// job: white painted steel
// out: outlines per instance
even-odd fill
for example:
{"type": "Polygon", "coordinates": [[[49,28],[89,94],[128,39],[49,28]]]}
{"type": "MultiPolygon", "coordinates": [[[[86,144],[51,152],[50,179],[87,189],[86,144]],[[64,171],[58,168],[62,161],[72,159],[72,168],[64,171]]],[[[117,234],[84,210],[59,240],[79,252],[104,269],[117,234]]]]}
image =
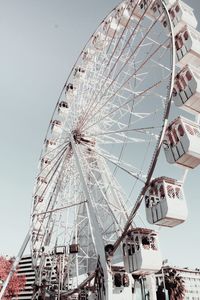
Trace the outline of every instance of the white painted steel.
{"type": "MultiPolygon", "coordinates": [[[[185,70],[187,62],[200,65],[200,42],[199,33],[194,29],[197,25],[192,9],[181,1],[169,0],[127,0],[118,5],[106,18],[89,40],[75,64],[66,82],[58,100],[44,143],[33,197],[31,246],[36,275],[36,283],[41,286],[43,277],[48,278],[48,286],[52,287],[51,273],[55,276],[55,267],[60,267],[56,271],[58,279],[53,285],[60,283],[56,290],[57,295],[65,294],[74,299],[78,297],[76,287],[82,288],[94,279],[94,271],[98,266],[95,280],[102,281],[95,293],[88,292],[89,299],[112,299],[114,294],[120,299],[121,290],[112,292],[112,274],[110,255],[102,260],[105,245],[114,245],[115,254],[113,261],[119,262],[123,256],[119,243],[124,239],[125,269],[138,275],[153,273],[161,267],[161,258],[158,246],[149,248],[142,246],[141,231],[131,237],[133,246],[139,247],[135,253],[128,254],[130,239],[124,238],[138,210],[149,185],[155,168],[160,151],[169,112],[175,71],[175,41],[176,44],[177,65],[185,70]],[[76,255],[70,254],[69,247],[75,242],[79,250],[76,255]],[[66,253],[61,256],[54,250],[65,245],[66,253]],[[106,284],[107,296],[104,292],[103,276],[109,276],[106,284]],[[99,241],[95,241],[94,232],[95,226],[99,233],[99,241]],[[51,272],[46,271],[45,265],[51,259],[51,272]],[[70,291],[60,291],[61,287],[70,291]]],[[[199,142],[199,127],[189,121],[179,118],[166,130],[164,142],[167,160],[171,163],[177,163],[192,168],[200,163],[199,142]],[[182,125],[184,134],[175,134],[178,122],[182,125]],[[174,136],[168,138],[172,130],[174,136]]],[[[174,87],[174,100],[179,107],[181,97],[182,105],[198,112],[198,107],[195,106],[198,101],[198,74],[191,71],[193,76],[179,91],[178,77],[174,87]]],[[[178,217],[170,203],[168,195],[162,209],[151,209],[150,224],[156,214],[164,223],[170,214],[177,223],[178,217]]],[[[123,297],[131,297],[132,284],[123,295],[123,297]]],[[[179,218],[181,222],[186,216],[186,212],[179,218]]],[[[176,183],[170,187],[177,188],[176,183]]],[[[154,234],[154,242],[158,239],[154,234]]]]}
{"type": "MultiPolygon", "coordinates": [[[[111,298],[112,277],[110,273],[110,257],[106,257],[107,267],[103,258],[104,246],[114,244],[124,233],[129,215],[133,205],[151,177],[156,164],[156,160],[159,153],[169,110],[174,71],[174,53],[172,29],[168,14],[161,1],[130,1],[124,1],[109,14],[97,29],[84,48],[63,88],[53,115],[45,140],[40,161],[38,174],[33,197],[32,222],[33,227],[31,246],[33,258],[33,263],[36,269],[36,283],[40,285],[46,273],[44,266],[47,259],[52,256],[52,270],[59,261],[59,255],[55,251],[55,247],[66,245],[65,259],[62,264],[63,288],[76,292],[76,287],[86,280],[88,275],[95,271],[97,264],[100,264],[104,273],[104,278],[109,277],[105,284],[107,293],[105,300],[111,298]],[[74,254],[69,252],[70,244],[77,244],[79,251],[74,254]],[[95,229],[99,231],[99,240],[94,235],[95,229]],[[155,3],[157,10],[153,9],[155,3]]],[[[113,263],[123,262],[123,255],[120,246],[113,257],[113,263]]],[[[142,261],[140,268],[145,273],[145,268],[155,270],[142,261]]]]}

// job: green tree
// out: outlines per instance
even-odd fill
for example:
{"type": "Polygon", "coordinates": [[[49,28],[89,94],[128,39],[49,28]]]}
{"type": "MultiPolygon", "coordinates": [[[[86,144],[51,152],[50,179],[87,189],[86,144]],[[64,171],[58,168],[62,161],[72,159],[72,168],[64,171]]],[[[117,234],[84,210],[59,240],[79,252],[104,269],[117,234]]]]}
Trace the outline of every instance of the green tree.
{"type": "Polygon", "coordinates": [[[170,300],[182,300],[184,299],[185,291],[185,282],[177,271],[177,270],[173,268],[168,268],[170,269],[164,269],[165,286],[168,291],[170,300]]]}

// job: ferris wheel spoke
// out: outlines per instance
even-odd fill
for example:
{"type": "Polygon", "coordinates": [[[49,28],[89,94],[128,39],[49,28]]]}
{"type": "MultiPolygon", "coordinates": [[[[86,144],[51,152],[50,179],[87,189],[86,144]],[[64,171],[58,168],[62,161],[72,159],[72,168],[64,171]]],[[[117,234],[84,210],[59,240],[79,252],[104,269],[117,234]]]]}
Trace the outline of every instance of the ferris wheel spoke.
{"type": "MultiPolygon", "coordinates": [[[[117,30],[119,29],[120,25],[120,18],[117,22],[117,27],[112,38],[111,39],[109,44],[106,50],[106,54],[108,54],[112,45],[113,45],[113,41],[115,44],[115,38],[117,34],[117,30]]],[[[120,38],[121,38],[126,30],[128,25],[131,18],[131,14],[130,16],[121,34],[120,33],[120,38]]],[[[126,6],[125,5],[122,11],[122,13],[124,13],[128,6],[128,2],[126,6]]],[[[109,26],[106,32],[106,39],[108,36],[109,30],[109,26]]],[[[112,22],[115,18],[114,16],[110,17],[112,18],[112,22]]],[[[109,61],[107,64],[109,65],[109,61]]],[[[114,51],[115,53],[115,50],[114,51]]]]}
{"type": "MultiPolygon", "coordinates": [[[[152,131],[156,129],[160,129],[163,127],[159,126],[155,126],[139,128],[130,128],[126,126],[125,128],[119,130],[117,129],[112,131],[108,131],[100,132],[96,134],[93,134],[92,137],[98,138],[100,135],[100,137],[102,136],[104,137],[108,135],[119,134],[124,134],[122,135],[123,139],[124,137],[128,138],[128,135],[125,135],[125,133],[134,133],[134,132],[142,134],[154,136],[157,141],[157,135],[156,135],[150,131],[152,131]]],[[[133,139],[134,143],[137,139],[133,139]]]]}
{"type": "MultiPolygon", "coordinates": [[[[143,36],[141,40],[135,48],[133,52],[131,54],[127,59],[115,76],[113,79],[113,80],[110,84],[106,89],[106,91],[104,91],[105,94],[108,89],[109,89],[111,84],[112,84],[112,82],[116,81],[119,75],[125,67],[141,46],[143,42],[157,22],[158,21],[157,18],[146,32],[144,36],[143,36]]],[[[109,78],[114,69],[116,65],[117,59],[115,63],[112,67],[108,75],[108,79],[109,78]]],[[[123,48],[121,53],[123,52],[125,48],[128,44],[128,40],[124,48],[123,48]]],[[[118,56],[121,57],[121,54],[118,56]]],[[[132,33],[130,37],[132,37],[132,33]]]]}
{"type": "MultiPolygon", "coordinates": [[[[143,42],[148,35],[149,33],[158,21],[160,17],[160,15],[153,23],[142,38],[141,40],[135,48],[134,50],[124,63],[119,71],[117,71],[117,73],[111,82],[106,88],[106,89],[101,96],[100,100],[103,96],[104,96],[111,86],[117,79],[117,78],[124,68],[135,54],[141,46],[143,42]]],[[[117,59],[110,71],[103,84],[100,90],[95,97],[99,97],[98,96],[101,92],[102,88],[105,84],[106,80],[109,78],[115,67],[117,62],[118,62],[118,59],[117,59]]],[[[95,110],[96,106],[93,107],[91,104],[91,110],[95,110]]],[[[133,34],[133,32],[132,31],[131,38],[133,34]]],[[[159,50],[160,48],[160,44],[158,48],[159,50]]],[[[119,56],[120,59],[121,55],[121,53],[119,56]]],[[[125,46],[125,47],[127,46],[127,42],[125,46]]],[[[147,59],[149,60],[151,56],[147,59]]],[[[122,50],[122,51],[123,52],[125,50],[122,50]]],[[[165,44],[164,42],[163,46],[165,44]]]]}
{"type": "MultiPolygon", "coordinates": [[[[104,79],[99,90],[97,88],[97,93],[96,95],[94,91],[91,97],[91,99],[89,103],[89,108],[86,112],[86,117],[89,114],[93,106],[94,103],[95,105],[95,98],[101,93],[102,89],[107,81],[108,82],[109,82],[109,78],[112,71],[109,71],[109,73],[104,79]]],[[[121,55],[119,55],[115,60],[114,66],[115,66],[117,62],[121,59],[121,55]]],[[[106,84],[106,90],[113,85],[114,81],[112,80],[110,84],[107,86],[106,84]]],[[[107,68],[108,66],[112,60],[113,59],[109,60],[109,62],[106,66],[107,68]]],[[[128,62],[126,64],[127,59],[127,57],[124,63],[125,66],[128,62]]],[[[133,31],[131,34],[132,37],[133,33],[133,31]]],[[[125,47],[129,44],[127,43],[125,47]]],[[[111,58],[113,57],[111,54],[111,58]]],[[[105,95],[105,92],[104,93],[105,95]]],[[[83,120],[84,122],[84,119],[83,120]]]]}
{"type": "MultiPolygon", "coordinates": [[[[117,49],[119,45],[120,41],[129,25],[131,20],[131,18],[137,6],[137,3],[136,3],[132,10],[130,15],[127,21],[125,26],[124,27],[116,44],[110,57],[110,59],[107,64],[107,66],[109,65],[111,61],[113,56],[114,56],[115,52],[117,49]]],[[[124,12],[127,7],[126,5],[123,10],[122,14],[122,16],[124,12]]],[[[108,53],[110,49],[110,47],[108,47],[107,52],[108,53]]],[[[117,21],[120,22],[120,19],[117,21]]]]}
{"type": "MultiPolygon", "coordinates": [[[[110,206],[110,202],[109,198],[110,196],[112,200],[112,195],[114,196],[113,201],[118,202],[118,207],[121,207],[120,212],[124,217],[124,209],[123,209],[121,204],[119,198],[116,193],[116,188],[114,184],[113,186],[113,179],[111,184],[107,180],[107,184],[105,186],[103,178],[104,177],[103,173],[100,177],[100,173],[96,173],[99,172],[100,164],[98,168],[99,169],[94,169],[91,173],[92,176],[91,179],[93,178],[94,182],[94,184],[92,180],[92,187],[95,183],[98,192],[97,196],[95,193],[93,197],[93,190],[90,191],[90,193],[95,204],[96,202],[98,206],[102,204],[102,209],[108,211],[109,213],[107,218],[107,222],[108,221],[110,217],[110,212],[111,214],[115,220],[116,224],[119,226],[117,219],[115,219],[115,214],[113,214],[113,211],[110,206]],[[96,195],[97,198],[95,200],[95,195],[96,195]],[[109,197],[107,193],[109,193],[109,197]]],[[[102,226],[104,226],[105,220],[103,223],[102,221],[102,226]]],[[[102,217],[105,218],[105,212],[102,217]]],[[[99,208],[97,211],[99,212],[99,208]]],[[[107,176],[106,173],[105,176],[107,176]]],[[[105,171],[105,166],[104,169],[105,171]]]]}
{"type": "MultiPolygon", "coordinates": [[[[128,113],[130,110],[130,108],[126,109],[124,107],[132,102],[133,108],[137,108],[135,107],[143,102],[142,101],[146,100],[147,102],[147,98],[145,99],[142,95],[140,99],[135,98],[138,100],[136,102],[131,100],[127,103],[117,107],[113,110],[100,120],[99,128],[103,127],[108,131],[113,128],[113,124],[114,125],[118,126],[119,129],[123,128],[127,129],[127,124],[125,123],[120,122],[120,119],[124,116],[128,115],[128,113]],[[116,118],[119,121],[115,121],[116,118]]],[[[142,119],[144,122],[144,118],[148,119],[149,118],[156,113],[158,114],[161,109],[159,110],[154,111],[144,114],[140,114],[139,111],[136,113],[129,113],[130,117],[134,120],[131,120],[129,126],[133,125],[137,122],[140,122],[142,119]]],[[[150,126],[155,129],[159,127],[157,126],[150,126]]],[[[149,121],[150,125],[152,125],[152,121],[149,121]]],[[[98,124],[98,122],[94,124],[98,124]]]]}
{"type": "MultiPolygon", "coordinates": [[[[118,211],[119,215],[123,214],[124,216],[124,212],[121,210],[121,206],[120,209],[115,207],[117,206],[115,205],[111,202],[110,201],[106,193],[107,193],[107,188],[106,190],[104,185],[102,188],[98,181],[95,177],[93,173],[92,172],[93,178],[94,178],[97,185],[100,191],[100,198],[96,200],[95,199],[96,207],[97,212],[98,210],[98,206],[102,208],[105,212],[108,215],[112,214],[112,218],[116,221],[114,223],[118,225],[118,229],[120,229],[122,230],[121,224],[119,223],[115,213],[114,212],[118,211]],[[103,198],[103,203],[101,203],[103,198]]],[[[104,223],[102,219],[102,230],[104,230],[104,223]]],[[[104,218],[106,216],[103,214],[102,218],[104,218]]]]}
{"type": "MultiPolygon", "coordinates": [[[[69,144],[65,144],[64,147],[62,147],[57,153],[56,151],[55,155],[49,159],[46,158],[50,156],[47,156],[45,153],[45,156],[41,157],[41,162],[46,159],[47,159],[47,160],[52,166],[49,168],[48,169],[48,165],[44,167],[41,167],[41,169],[38,175],[38,177],[43,175],[45,173],[44,179],[45,181],[52,172],[62,158],[64,153],[65,153],[67,148],[69,144]],[[53,163],[54,163],[53,166],[52,163],[53,163]]],[[[36,191],[37,193],[37,190],[36,191]]]]}
{"type": "MultiPolygon", "coordinates": [[[[92,149],[93,152],[98,155],[104,158],[109,159],[113,162],[116,163],[121,164],[125,169],[126,167],[128,169],[133,171],[130,171],[136,173],[134,174],[141,173],[141,170],[136,167],[133,166],[133,164],[129,164],[129,163],[122,160],[121,157],[118,157],[113,154],[112,154],[108,151],[105,150],[107,149],[92,149]]],[[[147,175],[143,174],[143,178],[147,177],[145,176],[147,175]]]]}
{"type": "MultiPolygon", "coordinates": [[[[46,213],[49,209],[52,210],[53,210],[56,203],[57,196],[58,194],[59,184],[59,180],[63,175],[62,171],[56,180],[56,183],[52,190],[53,191],[51,196],[49,200],[43,208],[43,209],[46,213]]],[[[44,231],[44,227],[47,226],[48,229],[50,223],[52,219],[52,214],[54,213],[47,214],[45,213],[42,217],[42,218],[40,217],[39,223],[39,227],[38,229],[35,237],[34,240],[37,241],[39,235],[41,235],[41,233],[39,233],[44,231]]],[[[44,241],[46,236],[42,232],[42,240],[40,241],[40,245],[42,245],[43,241],[44,241]]],[[[40,247],[38,250],[38,256],[39,254],[42,246],[40,246],[40,247]]],[[[53,229],[55,222],[55,220],[53,226],[52,224],[52,229],[53,229]]],[[[35,219],[35,215],[33,218],[35,219]]]]}
{"type": "MultiPolygon", "coordinates": [[[[110,75],[114,69],[116,65],[116,64],[121,57],[123,53],[127,46],[129,46],[130,41],[131,39],[140,28],[140,24],[142,19],[149,7],[147,7],[143,14],[141,18],[134,29],[131,33],[128,39],[122,49],[118,57],[118,58],[115,63],[112,67],[108,75],[108,79],[110,75]]],[[[137,4],[136,4],[132,12],[132,15],[133,13],[136,8],[137,4]]],[[[130,17],[129,20],[130,22],[130,17]]],[[[118,43],[117,46],[118,48],[118,43]]],[[[111,57],[112,59],[112,54],[111,57]]],[[[109,63],[110,65],[110,60],[109,63]]],[[[120,42],[120,39],[119,40],[120,42]]],[[[136,47],[137,49],[137,46],[136,47]]]]}
{"type": "MultiPolygon", "coordinates": [[[[49,187],[52,180],[55,176],[56,175],[59,168],[62,162],[63,155],[60,156],[62,157],[59,157],[58,161],[50,177],[48,183],[47,181],[46,185],[42,191],[42,192],[39,197],[41,197],[41,200],[39,201],[35,203],[34,204],[34,208],[37,209],[38,205],[39,207],[40,201],[43,201],[42,198],[43,200],[43,197],[48,190],[49,187]]],[[[37,191],[38,192],[36,189],[36,194],[35,192],[34,197],[38,196],[37,195],[37,191]]],[[[52,186],[51,187],[52,189],[52,186]]],[[[37,201],[37,198],[36,199],[37,201]]]]}
{"type": "Polygon", "coordinates": [[[124,138],[127,138],[127,144],[133,144],[137,142],[138,143],[147,143],[148,141],[146,139],[136,138],[127,137],[126,135],[121,135],[116,136],[108,137],[104,137],[104,140],[99,138],[96,139],[96,143],[97,141],[99,145],[103,145],[122,144],[124,143],[124,138]]]}
{"type": "Polygon", "coordinates": [[[55,208],[53,210],[49,210],[44,212],[41,212],[36,214],[37,216],[50,213],[62,210],[75,206],[79,206],[79,205],[84,203],[87,201],[84,201],[76,203],[71,203],[70,205],[70,203],[66,206],[55,208]]]}
{"type": "MultiPolygon", "coordinates": [[[[69,141],[65,139],[65,140],[62,141],[62,139],[59,139],[59,142],[60,142],[58,146],[51,150],[47,151],[45,151],[45,156],[51,156],[49,157],[53,156],[54,158],[55,154],[56,156],[58,152],[63,151],[61,150],[60,149],[60,148],[67,145],[69,141]]],[[[43,154],[40,158],[42,160],[43,157],[44,159],[44,155],[43,154]]],[[[45,141],[45,147],[46,149],[46,144],[47,138],[45,141]]],[[[58,139],[55,139],[55,142],[58,141],[58,139]]]]}
{"type": "MultiPolygon", "coordinates": [[[[96,114],[105,107],[106,104],[124,87],[124,85],[128,83],[133,76],[134,75],[135,75],[138,70],[138,69],[142,68],[146,64],[150,57],[151,57],[159,50],[162,45],[159,45],[148,58],[148,59],[145,60],[141,66],[140,64],[140,66],[134,74],[133,74],[127,79],[126,80],[116,92],[115,90],[115,93],[107,99],[105,103],[98,108],[98,111],[93,114],[90,117],[87,121],[88,122],[92,119],[94,118],[95,114],[96,114]]],[[[148,88],[147,88],[142,92],[136,96],[134,97],[136,98],[142,95],[144,95],[144,93],[152,89],[153,87],[158,85],[162,83],[162,81],[159,81],[152,86],[148,88]]],[[[163,44],[164,45],[169,39],[168,37],[163,44]]],[[[125,103],[126,105],[129,101],[125,103]]]]}
{"type": "MultiPolygon", "coordinates": [[[[141,178],[141,173],[139,177],[138,173],[133,173],[133,171],[128,170],[128,166],[130,170],[131,169],[134,167],[129,165],[128,164],[123,162],[123,161],[118,162],[117,160],[115,161],[114,161],[110,158],[107,156],[103,155],[96,151],[95,151],[99,156],[103,157],[103,158],[111,163],[121,170],[127,173],[127,174],[140,181],[143,183],[145,183],[144,179],[141,178]],[[126,166],[126,168],[124,167],[122,166],[126,166]]],[[[142,175],[143,178],[147,177],[145,176],[147,175],[142,175]]]]}
{"type": "MultiPolygon", "coordinates": [[[[120,36],[115,46],[114,47],[113,51],[104,69],[105,70],[109,66],[116,51],[120,43],[121,39],[127,28],[129,24],[131,17],[134,11],[137,6],[137,4],[133,7],[132,14],[130,14],[130,16],[120,36]]],[[[95,89],[91,97],[91,99],[89,104],[91,105],[87,106],[90,108],[92,105],[92,100],[97,97],[95,94],[95,89]]],[[[112,39],[109,46],[107,50],[107,55],[108,55],[110,48],[112,44],[113,39],[112,39]]],[[[104,86],[104,85],[106,81],[109,77],[108,75],[104,80],[102,85],[101,86],[101,87],[104,86]]],[[[90,109],[86,112],[86,117],[88,113],[89,113],[90,109]]],[[[116,61],[120,59],[120,57],[118,56],[116,61]]],[[[99,94],[100,90],[99,92],[96,94],[99,94]]],[[[124,9],[125,11],[125,6],[124,9]]],[[[118,22],[119,24],[119,21],[118,22]]]]}
{"type": "MultiPolygon", "coordinates": [[[[37,188],[34,195],[34,199],[36,200],[34,203],[34,207],[36,210],[36,212],[39,208],[42,203],[42,209],[44,210],[49,209],[49,203],[47,203],[44,205],[43,206],[45,195],[47,194],[51,191],[55,190],[56,186],[58,185],[59,177],[57,177],[57,172],[60,167],[62,164],[63,159],[63,154],[62,154],[58,161],[58,162],[53,171],[52,173],[51,171],[51,175],[48,179],[48,181],[45,181],[45,186],[42,188],[40,190],[39,196],[37,196],[39,188],[37,188]]],[[[52,199],[51,197],[50,200],[52,199]]]]}
{"type": "MultiPolygon", "coordinates": [[[[120,109],[133,101],[134,101],[139,98],[143,96],[145,96],[143,95],[156,87],[161,84],[161,81],[159,81],[157,82],[151,86],[147,88],[142,92],[136,96],[135,96],[133,100],[132,98],[127,101],[123,104],[117,108],[113,110],[107,114],[102,118],[96,122],[92,124],[87,127],[84,128],[85,131],[92,127],[98,123],[102,121],[106,118],[114,113],[120,109]]],[[[88,123],[90,119],[91,121],[93,117],[94,118],[95,115],[93,113],[92,117],[89,118],[88,123]]],[[[114,97],[114,96],[115,95],[111,96],[114,97]]],[[[103,108],[102,106],[101,109],[103,108]]]]}
{"type": "MultiPolygon", "coordinates": [[[[133,76],[137,74],[138,71],[144,67],[147,62],[149,62],[149,61],[156,53],[156,52],[160,50],[160,48],[162,48],[166,43],[167,41],[168,43],[169,39],[168,37],[162,44],[158,45],[158,47],[145,59],[144,60],[140,66],[136,69],[134,73],[130,75],[123,85],[120,87],[119,88],[117,91],[121,90],[121,89],[133,76]]],[[[123,69],[121,69],[114,79],[113,78],[113,82],[117,79],[118,75],[122,70],[123,69]]],[[[122,68],[123,68],[124,68],[125,64],[124,64],[122,68]]],[[[108,86],[107,90],[109,88],[108,86]]],[[[102,95],[101,96],[102,98],[102,95]]]]}

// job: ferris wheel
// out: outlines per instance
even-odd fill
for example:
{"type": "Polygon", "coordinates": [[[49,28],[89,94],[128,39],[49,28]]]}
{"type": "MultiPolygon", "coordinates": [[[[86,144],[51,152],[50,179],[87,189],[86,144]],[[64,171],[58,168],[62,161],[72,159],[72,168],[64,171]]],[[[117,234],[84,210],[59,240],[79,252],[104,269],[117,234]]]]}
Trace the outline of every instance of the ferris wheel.
{"type": "MultiPolygon", "coordinates": [[[[51,120],[43,148],[33,200],[32,221],[32,256],[40,285],[43,278],[52,286],[52,272],[62,275],[61,291],[66,285],[68,290],[75,289],[91,274],[95,271],[100,256],[103,271],[106,267],[105,247],[109,250],[122,237],[125,228],[130,226],[130,212],[135,203],[138,208],[141,197],[150,181],[160,149],[169,111],[174,75],[174,45],[171,25],[167,11],[162,1],[122,1],[103,21],[88,41],[65,84],[51,120]],[[51,268],[46,267],[47,260],[51,261],[51,268]]],[[[116,263],[122,260],[122,252],[119,247],[113,259],[116,263]]]]}
{"type": "MultiPolygon", "coordinates": [[[[62,90],[51,119],[43,147],[34,191],[31,220],[31,246],[33,263],[36,273],[35,299],[45,299],[45,294],[57,295],[58,299],[113,299],[113,286],[108,288],[114,273],[118,274],[122,269],[124,282],[133,280],[130,274],[147,274],[159,270],[161,259],[158,253],[157,237],[153,230],[136,228],[132,223],[143,200],[146,208],[147,220],[152,224],[173,227],[183,222],[187,216],[187,209],[181,183],[172,178],[165,177],[153,178],[162,145],[168,162],[178,164],[188,168],[195,168],[200,162],[200,155],[196,146],[199,142],[200,133],[198,125],[192,121],[179,116],[168,124],[168,119],[172,98],[175,104],[195,114],[200,112],[196,94],[198,86],[198,73],[193,64],[200,64],[197,41],[200,35],[196,30],[197,23],[191,8],[180,0],[125,0],[116,7],[112,11],[102,22],[87,43],[77,60],[62,90]],[[140,252],[141,265],[133,256],[142,249],[142,243],[145,250],[151,249],[152,265],[146,265],[140,252]],[[171,206],[170,199],[177,203],[171,206]],[[83,298],[86,293],[88,298],[83,298]]],[[[115,299],[122,299],[116,292],[115,299]]],[[[116,286],[120,282],[115,276],[116,286]]]]}

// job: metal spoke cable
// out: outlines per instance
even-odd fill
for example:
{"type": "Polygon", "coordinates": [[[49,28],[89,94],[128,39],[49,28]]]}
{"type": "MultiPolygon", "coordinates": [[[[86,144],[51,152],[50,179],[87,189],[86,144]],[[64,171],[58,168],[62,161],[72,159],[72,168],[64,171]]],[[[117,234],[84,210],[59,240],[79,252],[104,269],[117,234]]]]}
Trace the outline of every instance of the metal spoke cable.
{"type": "MultiPolygon", "coordinates": [[[[168,37],[164,42],[155,49],[151,54],[141,65],[136,71],[136,72],[133,73],[123,84],[114,94],[110,97],[109,98],[104,105],[101,106],[96,113],[92,114],[88,120],[88,122],[92,119],[93,119],[95,115],[100,109],[104,108],[105,104],[116,95],[116,93],[120,91],[123,87],[124,85],[128,83],[131,78],[137,73],[137,71],[143,67],[144,67],[144,66],[150,58],[154,56],[159,49],[170,39],[168,37]]],[[[138,95],[144,94],[144,92],[143,92],[138,95]]],[[[150,89],[146,89],[145,92],[149,90],[150,89]]],[[[87,129],[92,126],[94,125],[92,125],[87,128],[85,129],[87,129]]],[[[160,84],[163,81],[159,81],[160,84]]],[[[135,98],[139,97],[137,96],[139,95],[135,96],[135,98]]],[[[127,103],[128,102],[124,103],[127,104],[127,103]]],[[[154,85],[155,87],[155,84],[154,85]]]]}
{"type": "MultiPolygon", "coordinates": [[[[109,66],[116,51],[119,45],[120,41],[128,26],[131,19],[131,17],[133,13],[137,6],[137,4],[136,4],[133,9],[126,24],[126,26],[124,26],[124,28],[121,34],[118,39],[117,44],[116,44],[114,49],[104,70],[105,71],[108,66],[109,66]]],[[[95,95],[95,90],[94,90],[92,95],[91,96],[88,107],[88,110],[86,110],[85,116],[84,116],[80,125],[81,126],[83,126],[84,122],[91,110],[92,104],[92,100],[94,104],[95,102],[95,100],[100,92],[102,88],[102,86],[104,86],[106,81],[106,77],[101,88],[97,95],[95,95]]],[[[107,50],[107,55],[110,49],[110,45],[107,50]]],[[[119,59],[120,58],[117,58],[117,62],[119,59]]],[[[107,80],[109,77],[110,76],[107,76],[107,80]]],[[[123,13],[125,9],[126,8],[124,8],[123,13]]],[[[120,21],[121,20],[117,21],[120,22],[120,21]]],[[[110,44],[111,46],[111,43],[110,44]]]]}
{"type": "MultiPolygon", "coordinates": [[[[65,146],[64,149],[62,149],[61,153],[59,153],[60,155],[56,161],[54,165],[51,170],[50,170],[45,178],[47,178],[47,176],[51,173],[54,168],[55,168],[54,172],[53,173],[49,179],[45,188],[43,192],[40,196],[42,197],[44,195],[50,184],[52,179],[54,178],[54,174],[55,175],[62,160],[64,153],[66,152],[67,146],[65,146]]],[[[34,195],[35,196],[37,195],[37,191],[39,190],[40,187],[39,186],[38,189],[37,188],[34,195]]],[[[38,204],[37,202],[37,205],[34,207],[36,208],[38,204]]]]}
{"type": "MultiPolygon", "coordinates": [[[[158,82],[149,87],[142,92],[133,99],[130,99],[122,105],[116,109],[115,109],[109,113],[107,114],[99,120],[96,122],[85,128],[84,129],[85,131],[92,127],[106,118],[111,115],[115,112],[119,110],[122,107],[126,105],[136,99],[141,97],[147,92],[158,86],[162,81],[158,81],[158,82]]],[[[112,98],[114,96],[113,94],[112,98]]]]}
{"type": "Polygon", "coordinates": [[[115,162],[108,157],[102,154],[95,150],[93,150],[95,153],[102,157],[106,160],[110,162],[118,168],[125,172],[129,175],[130,175],[134,178],[139,180],[143,183],[145,183],[144,179],[143,181],[139,176],[137,176],[128,170],[124,168],[119,164],[115,162]]]}

